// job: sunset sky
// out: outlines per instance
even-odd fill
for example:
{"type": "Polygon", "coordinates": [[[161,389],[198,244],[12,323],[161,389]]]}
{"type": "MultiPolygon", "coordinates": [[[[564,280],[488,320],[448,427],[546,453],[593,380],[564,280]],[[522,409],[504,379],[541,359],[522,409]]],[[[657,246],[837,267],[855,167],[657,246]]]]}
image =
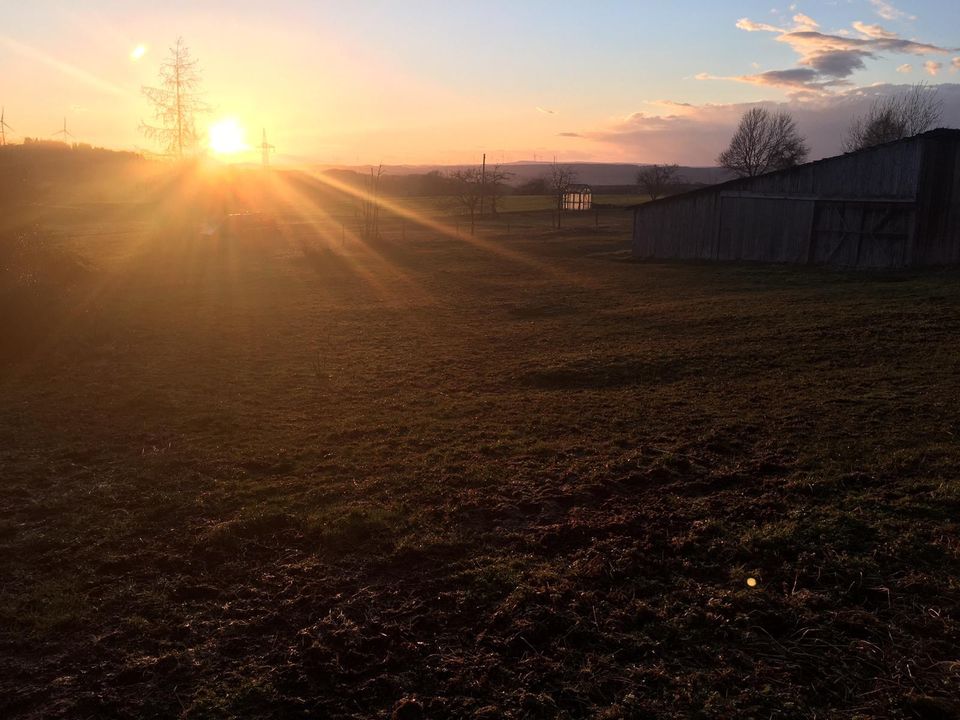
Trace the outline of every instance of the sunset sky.
{"type": "MultiPolygon", "coordinates": [[[[202,126],[226,121],[246,131],[246,143],[257,144],[265,126],[281,160],[337,164],[474,162],[483,151],[496,161],[547,159],[711,164],[746,103],[765,101],[789,104],[816,157],[837,152],[842,128],[871,93],[922,80],[941,85],[945,125],[960,125],[960,3],[954,0],[922,1],[841,0],[772,6],[766,2],[621,2],[368,0],[354,3],[325,1],[167,0],[160,2],[37,0],[5,6],[0,35],[0,100],[16,136],[49,137],[66,122],[79,140],[114,148],[150,148],[136,128],[150,113],[139,87],[155,82],[158,65],[179,34],[203,66],[205,95],[214,108],[202,126]]],[[[254,152],[239,152],[233,159],[255,160],[254,152]]]]}

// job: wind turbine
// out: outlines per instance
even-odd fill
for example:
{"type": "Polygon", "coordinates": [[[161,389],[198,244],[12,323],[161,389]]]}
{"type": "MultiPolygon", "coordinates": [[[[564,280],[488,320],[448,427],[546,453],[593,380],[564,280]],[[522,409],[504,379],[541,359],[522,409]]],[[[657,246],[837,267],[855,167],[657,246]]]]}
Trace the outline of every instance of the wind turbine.
{"type": "Polygon", "coordinates": [[[65,138],[69,137],[75,140],[76,139],[74,135],[68,131],[67,126],[66,117],[64,116],[63,124],[63,128],[53,134],[53,137],[56,137],[62,134],[65,138]]]}
{"type": "Polygon", "coordinates": [[[9,130],[12,132],[15,132],[12,127],[7,124],[5,120],[5,108],[0,107],[0,146],[6,145],[6,131],[9,130]]]}
{"type": "Polygon", "coordinates": [[[275,146],[268,143],[265,128],[262,129],[262,142],[260,146],[262,153],[262,163],[263,167],[269,167],[269,161],[270,151],[275,150],[275,146]]]}

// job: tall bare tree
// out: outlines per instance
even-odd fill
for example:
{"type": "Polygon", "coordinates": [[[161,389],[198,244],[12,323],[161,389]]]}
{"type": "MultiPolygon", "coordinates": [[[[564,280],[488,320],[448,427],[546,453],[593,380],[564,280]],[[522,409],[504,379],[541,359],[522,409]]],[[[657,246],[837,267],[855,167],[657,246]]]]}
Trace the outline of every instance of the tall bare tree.
{"type": "Polygon", "coordinates": [[[809,152],[806,142],[800,134],[792,117],[784,111],[771,112],[761,107],[754,107],[745,112],[729,145],[718,157],[719,164],[743,177],[751,177],[797,165],[805,160],[809,152]]]}
{"type": "Polygon", "coordinates": [[[679,180],[679,168],[677,164],[667,165],[659,165],[655,164],[641,168],[637,175],[637,183],[641,190],[649,195],[650,199],[655,200],[663,195],[679,180]]]}
{"type": "Polygon", "coordinates": [[[851,152],[918,134],[935,127],[942,115],[942,102],[936,89],[920,83],[904,92],[877,97],[864,115],[854,118],[843,141],[843,151],[851,152]]]}
{"type": "Polygon", "coordinates": [[[564,196],[576,179],[576,170],[570,166],[564,165],[558,165],[555,161],[551,167],[549,175],[545,178],[548,189],[555,200],[557,212],[557,228],[561,227],[561,220],[564,196]]]}
{"type": "Polygon", "coordinates": [[[170,48],[169,57],[161,64],[159,75],[159,85],[154,87],[144,86],[142,92],[153,108],[154,125],[141,122],[141,130],[147,138],[160,144],[163,153],[180,159],[197,148],[198,140],[195,116],[209,110],[200,93],[201,74],[198,61],[192,57],[182,38],[178,38],[175,48],[170,48]]]}

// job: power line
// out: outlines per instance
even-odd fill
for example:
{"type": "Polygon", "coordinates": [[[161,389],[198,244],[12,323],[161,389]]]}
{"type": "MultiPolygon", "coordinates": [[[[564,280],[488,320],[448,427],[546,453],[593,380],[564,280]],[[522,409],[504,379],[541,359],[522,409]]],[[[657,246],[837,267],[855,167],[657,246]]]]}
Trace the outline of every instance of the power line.
{"type": "Polygon", "coordinates": [[[275,150],[275,146],[268,143],[267,136],[265,128],[262,129],[262,142],[260,146],[262,153],[262,163],[263,167],[268,167],[270,163],[270,152],[275,150]]]}

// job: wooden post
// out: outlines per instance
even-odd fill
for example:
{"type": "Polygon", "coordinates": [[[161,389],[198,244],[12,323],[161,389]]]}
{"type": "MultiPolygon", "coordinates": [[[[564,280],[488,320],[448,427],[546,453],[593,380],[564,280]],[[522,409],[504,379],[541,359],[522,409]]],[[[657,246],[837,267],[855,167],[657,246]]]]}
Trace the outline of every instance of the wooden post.
{"type": "Polygon", "coordinates": [[[485,171],[486,155],[484,152],[482,160],[481,182],[480,191],[480,216],[482,217],[484,213],[485,185],[485,171]]]}

